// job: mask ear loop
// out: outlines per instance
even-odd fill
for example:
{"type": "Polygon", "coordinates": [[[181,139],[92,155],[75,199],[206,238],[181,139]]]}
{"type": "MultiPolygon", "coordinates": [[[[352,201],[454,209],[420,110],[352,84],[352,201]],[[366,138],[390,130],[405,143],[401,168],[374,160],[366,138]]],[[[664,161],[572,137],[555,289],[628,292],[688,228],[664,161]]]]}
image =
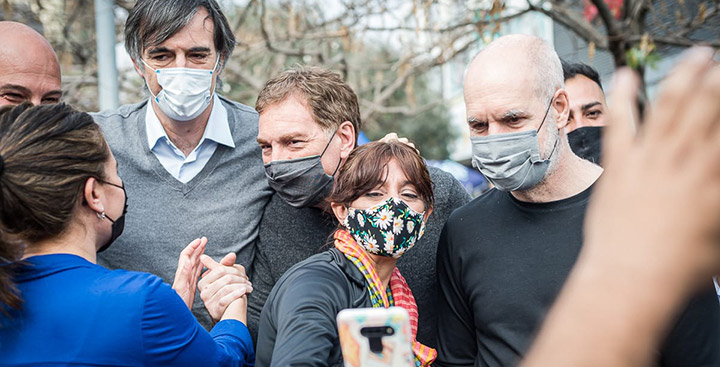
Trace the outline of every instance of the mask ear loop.
{"type": "MultiPolygon", "coordinates": [[[[547,108],[542,121],[541,124],[536,131],[536,132],[540,133],[539,132],[545,122],[554,98],[551,98],[551,100],[547,108]]],[[[553,148],[547,159],[550,159],[554,153],[558,144],[559,136],[559,134],[555,141],[553,148]]]]}
{"type": "MultiPolygon", "coordinates": [[[[336,134],[339,129],[339,126],[334,132],[328,142],[320,155],[321,159],[324,154],[332,141],[336,134]]],[[[340,159],[332,175],[330,175],[334,177],[338,170],[342,162],[342,159],[340,159]]]]}

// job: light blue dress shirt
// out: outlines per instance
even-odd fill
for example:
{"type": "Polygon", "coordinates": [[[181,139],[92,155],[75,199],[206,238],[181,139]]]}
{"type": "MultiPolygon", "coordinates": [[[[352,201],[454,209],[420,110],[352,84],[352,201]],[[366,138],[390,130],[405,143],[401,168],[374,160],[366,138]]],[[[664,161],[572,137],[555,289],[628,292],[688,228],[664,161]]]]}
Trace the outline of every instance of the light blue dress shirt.
{"type": "Polygon", "coordinates": [[[152,106],[151,100],[146,111],[146,128],[149,148],[158,159],[163,167],[174,177],[183,183],[189,182],[203,169],[212,156],[218,144],[222,144],[231,148],[236,148],[229,127],[227,112],[216,93],[213,98],[213,106],[203,135],[199,143],[187,157],[172,142],[167,135],[152,106]]]}

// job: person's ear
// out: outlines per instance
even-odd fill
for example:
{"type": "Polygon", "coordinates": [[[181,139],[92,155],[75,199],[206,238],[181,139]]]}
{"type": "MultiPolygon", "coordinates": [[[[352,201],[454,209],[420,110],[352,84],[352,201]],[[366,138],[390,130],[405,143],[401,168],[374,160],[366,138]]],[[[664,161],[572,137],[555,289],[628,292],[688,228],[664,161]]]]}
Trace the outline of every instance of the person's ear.
{"type": "Polygon", "coordinates": [[[337,133],[336,133],[339,137],[341,142],[340,153],[340,158],[343,159],[347,158],[352,150],[355,148],[356,138],[356,132],[354,127],[352,123],[348,121],[344,121],[338,128],[337,133]]]}
{"type": "Polygon", "coordinates": [[[141,78],[145,79],[144,66],[145,65],[141,63],[140,66],[135,59],[132,59],[132,62],[135,69],[138,74],[141,78]]]}
{"type": "Polygon", "coordinates": [[[569,123],[569,99],[567,94],[564,89],[560,89],[554,94],[554,98],[552,103],[552,107],[555,111],[555,116],[557,129],[560,130],[564,129],[569,123]]]}
{"type": "Polygon", "coordinates": [[[427,221],[429,217],[432,213],[433,211],[433,207],[431,206],[427,208],[423,217],[424,222],[427,223],[427,221]]]}
{"type": "Polygon", "coordinates": [[[104,213],[104,206],[101,200],[102,195],[100,185],[96,178],[91,177],[86,180],[83,192],[83,196],[84,202],[90,209],[99,214],[104,213]]]}
{"type": "Polygon", "coordinates": [[[338,221],[338,222],[342,223],[346,217],[348,213],[348,209],[347,208],[344,204],[333,202],[330,203],[332,210],[336,217],[338,221]]]}

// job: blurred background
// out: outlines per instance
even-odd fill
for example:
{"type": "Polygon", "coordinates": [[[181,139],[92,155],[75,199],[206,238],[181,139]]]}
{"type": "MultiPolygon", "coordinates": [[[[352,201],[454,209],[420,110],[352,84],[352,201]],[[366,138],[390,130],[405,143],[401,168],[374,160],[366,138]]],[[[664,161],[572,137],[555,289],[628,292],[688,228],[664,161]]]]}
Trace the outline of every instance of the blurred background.
{"type": "MultiPolygon", "coordinates": [[[[496,37],[511,33],[534,34],[553,44],[561,58],[588,63],[599,71],[607,93],[611,74],[619,66],[628,65],[640,71],[644,77],[644,92],[650,99],[656,92],[658,82],[667,72],[683,49],[694,44],[706,44],[720,49],[720,0],[587,0],[581,1],[494,0],[218,0],[234,30],[238,44],[221,77],[220,94],[253,107],[258,92],[268,78],[295,64],[318,65],[340,72],[360,97],[363,122],[363,139],[376,140],[391,131],[414,141],[429,162],[451,172],[476,194],[487,187],[481,175],[469,167],[470,153],[462,91],[465,66],[475,54],[496,37]]],[[[124,49],[124,22],[135,1],[121,0],[0,0],[0,19],[26,23],[42,33],[52,44],[59,56],[63,74],[64,100],[86,111],[95,111],[148,98],[144,87],[124,49]],[[107,70],[115,71],[111,83],[107,84],[107,70]]]]}

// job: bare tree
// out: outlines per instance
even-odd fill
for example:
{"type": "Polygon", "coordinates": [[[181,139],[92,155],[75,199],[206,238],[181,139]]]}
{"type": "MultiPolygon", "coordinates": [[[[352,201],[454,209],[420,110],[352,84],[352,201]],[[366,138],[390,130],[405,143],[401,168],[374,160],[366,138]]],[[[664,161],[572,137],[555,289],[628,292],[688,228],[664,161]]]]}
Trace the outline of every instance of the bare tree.
{"type": "MultiPolygon", "coordinates": [[[[323,66],[340,72],[359,94],[364,122],[369,126],[386,124],[388,120],[406,119],[410,121],[443,107],[438,84],[430,81],[433,69],[480,47],[501,31],[506,23],[529,13],[541,13],[567,28],[590,44],[590,49],[608,50],[617,66],[628,65],[641,68],[657,56],[656,49],[664,47],[685,47],[699,43],[720,47],[720,0],[525,0],[511,6],[503,0],[246,0],[242,3],[221,0],[238,40],[238,45],[223,74],[222,93],[251,105],[267,79],[295,64],[309,64],[323,66]]],[[[66,100],[88,110],[96,109],[96,73],[94,23],[91,0],[33,0],[29,7],[42,24],[45,33],[60,55],[65,80],[66,100]]],[[[138,101],[144,98],[142,82],[130,71],[121,75],[122,92],[127,100],[138,101]]],[[[116,0],[117,13],[118,42],[122,42],[123,17],[134,4],[134,0],[116,0]]],[[[27,1],[1,0],[6,8],[27,7],[27,1]]]]}

